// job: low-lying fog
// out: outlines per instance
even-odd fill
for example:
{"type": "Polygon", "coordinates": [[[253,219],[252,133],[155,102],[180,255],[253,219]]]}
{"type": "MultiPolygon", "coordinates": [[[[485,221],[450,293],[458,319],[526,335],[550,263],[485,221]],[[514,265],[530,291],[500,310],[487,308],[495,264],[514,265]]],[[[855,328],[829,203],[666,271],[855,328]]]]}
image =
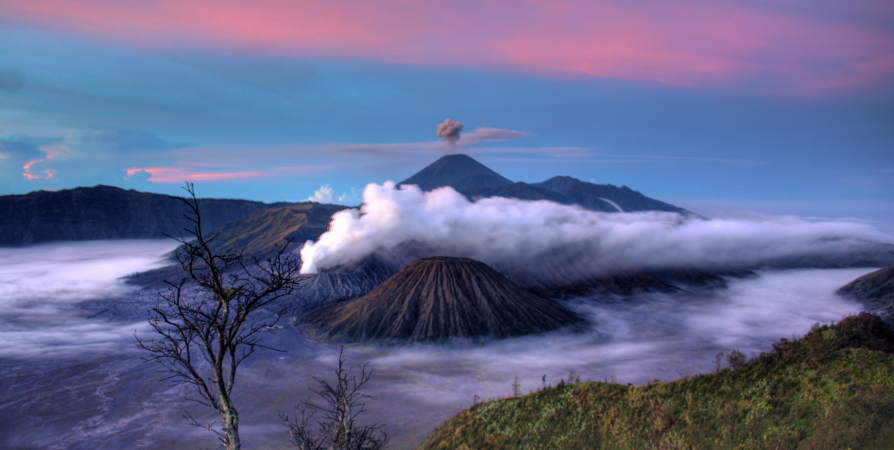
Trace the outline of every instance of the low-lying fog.
{"type": "MultiPolygon", "coordinates": [[[[728,288],[632,297],[580,297],[565,304],[591,318],[593,331],[575,335],[560,333],[493,342],[480,347],[417,346],[410,348],[352,347],[348,351],[349,363],[369,362],[376,371],[368,391],[379,398],[369,402],[369,418],[386,423],[393,439],[391,448],[413,448],[439,424],[472,403],[474,396],[487,399],[511,395],[512,378],[518,376],[524,393],[546,384],[554,384],[573,371],[584,380],[613,379],[620,383],[645,383],[656,378],[666,382],[690,374],[710,372],[716,353],[738,349],[747,355],[769,349],[774,340],[803,336],[812,324],[833,322],[861,310],[860,305],[834,295],[837,288],[873,269],[763,271],[753,278],[730,280],[728,288]]],[[[183,401],[184,389],[157,381],[156,366],[141,362],[133,340],[133,331],[148,334],[142,322],[110,322],[101,315],[95,317],[78,302],[95,298],[142,299],[131,306],[148,309],[154,302],[154,293],[139,293],[124,285],[117,277],[156,266],[163,255],[175,247],[171,241],[111,241],[43,245],[18,249],[0,249],[0,424],[0,448],[92,449],[213,447],[215,443],[212,434],[187,426],[180,417],[184,409],[212,418],[203,407],[183,401]]],[[[307,386],[313,377],[329,377],[339,349],[308,341],[289,325],[270,336],[270,344],[289,350],[285,353],[260,353],[244,368],[237,385],[244,448],[288,448],[286,432],[275,415],[310,395],[307,386]]]]}
{"type": "Polygon", "coordinates": [[[75,352],[108,350],[115,347],[123,336],[132,337],[134,330],[143,324],[112,324],[84,319],[82,313],[73,306],[80,301],[121,296],[134,293],[136,289],[126,285],[120,278],[129,274],[162,266],[164,255],[176,248],[176,242],[169,240],[132,240],[80,242],[45,244],[22,248],[0,248],[0,343],[0,358],[24,356],[57,357],[75,352]]]}

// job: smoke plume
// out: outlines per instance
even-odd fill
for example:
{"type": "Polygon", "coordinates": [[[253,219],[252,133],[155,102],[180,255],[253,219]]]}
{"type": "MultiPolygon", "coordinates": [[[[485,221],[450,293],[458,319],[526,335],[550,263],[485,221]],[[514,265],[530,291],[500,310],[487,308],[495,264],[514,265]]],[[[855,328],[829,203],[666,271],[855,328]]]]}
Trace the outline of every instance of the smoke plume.
{"type": "Polygon", "coordinates": [[[459,139],[463,128],[463,123],[458,122],[448,119],[443,123],[439,124],[437,128],[437,136],[445,141],[449,146],[454,147],[459,139]]]}
{"type": "Polygon", "coordinates": [[[689,218],[666,212],[602,213],[546,201],[527,201],[495,197],[471,202],[448,186],[425,193],[415,186],[406,186],[396,189],[391,181],[383,185],[369,184],[363,192],[364,205],[359,210],[346,210],[333,215],[329,230],[315,243],[309,240],[301,251],[303,273],[314,273],[319,270],[355,262],[379,250],[389,250],[409,245],[425,249],[433,255],[470,257],[491,264],[537,264],[539,260],[563,252],[586,253],[605,266],[676,267],[752,266],[768,260],[844,250],[867,240],[891,242],[892,238],[867,225],[848,222],[815,222],[789,217],[747,220],[689,218]]]}

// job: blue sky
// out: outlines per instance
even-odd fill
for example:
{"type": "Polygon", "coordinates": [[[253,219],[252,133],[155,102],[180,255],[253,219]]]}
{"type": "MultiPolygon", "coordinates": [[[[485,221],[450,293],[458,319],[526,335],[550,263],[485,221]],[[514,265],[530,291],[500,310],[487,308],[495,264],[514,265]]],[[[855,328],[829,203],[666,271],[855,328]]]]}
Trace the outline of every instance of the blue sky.
{"type": "MultiPolygon", "coordinates": [[[[607,76],[548,66],[549,71],[532,70],[507,62],[489,64],[447,55],[444,64],[417,56],[404,58],[401,47],[391,53],[357,55],[331,50],[278,52],[246,49],[232,43],[207,45],[193,36],[163,45],[144,45],[139,37],[86,32],[51,21],[32,20],[14,6],[0,9],[0,195],[105,184],[151,192],[176,193],[185,180],[194,181],[201,196],[246,198],[266,201],[303,200],[326,184],[346,203],[358,203],[358,193],[368,183],[403,179],[450,151],[465,152],[512,180],[534,182],[558,175],[628,187],[706,214],[744,210],[766,213],[861,219],[894,224],[894,69],[873,69],[874,78],[851,82],[853,75],[828,75],[817,88],[799,91],[797,80],[780,79],[785,63],[710,80],[694,72],[661,79],[661,66],[641,61],[642,70],[625,66],[607,76]],[[491,136],[487,130],[506,130],[503,140],[485,138],[453,150],[435,136],[435,127],[448,118],[462,122],[466,136],[491,136]]],[[[891,35],[891,15],[859,26],[883,34],[879,46],[891,35]]],[[[821,45],[815,59],[794,68],[841,64],[843,49],[823,61],[821,45]]],[[[893,47],[879,50],[875,59],[894,58],[893,47]]],[[[770,47],[766,59],[778,57],[770,47]]]]}

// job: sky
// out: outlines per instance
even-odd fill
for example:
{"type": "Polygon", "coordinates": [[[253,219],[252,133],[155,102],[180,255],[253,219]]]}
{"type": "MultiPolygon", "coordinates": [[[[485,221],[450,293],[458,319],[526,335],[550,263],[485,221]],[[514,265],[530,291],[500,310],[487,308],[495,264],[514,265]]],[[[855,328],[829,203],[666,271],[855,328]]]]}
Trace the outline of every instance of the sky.
{"type": "Polygon", "coordinates": [[[776,214],[852,219],[890,226],[894,223],[894,2],[880,0],[498,1],[414,2],[410,1],[200,0],[3,0],[0,4],[0,195],[104,184],[150,192],[177,193],[185,181],[195,182],[199,196],[277,201],[315,199],[356,205],[366,184],[403,180],[444,154],[465,152],[513,181],[538,182],[559,174],[597,183],[620,184],[705,215],[776,214]],[[463,123],[463,134],[454,146],[437,137],[437,126],[448,119],[463,123]]]}

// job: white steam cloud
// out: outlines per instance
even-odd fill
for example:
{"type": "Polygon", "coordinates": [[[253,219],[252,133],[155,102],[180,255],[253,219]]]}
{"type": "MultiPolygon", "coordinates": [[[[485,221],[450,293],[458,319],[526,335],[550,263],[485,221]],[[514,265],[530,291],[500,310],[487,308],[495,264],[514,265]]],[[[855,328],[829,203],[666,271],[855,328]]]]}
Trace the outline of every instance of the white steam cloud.
{"type": "Polygon", "coordinates": [[[335,193],[333,189],[328,185],[324,185],[314,192],[314,194],[306,199],[305,201],[320,203],[332,203],[335,193]]]}
{"type": "Polygon", "coordinates": [[[414,245],[436,255],[469,257],[491,264],[536,263],[538,258],[570,249],[592,255],[599,263],[614,267],[627,265],[657,267],[733,265],[754,265],[766,260],[840,250],[867,240],[890,242],[892,238],[865,224],[846,222],[815,222],[789,217],[781,217],[761,220],[699,219],[666,212],[602,213],[546,201],[526,201],[494,197],[471,202],[448,186],[425,193],[415,186],[406,186],[396,189],[391,181],[381,185],[369,184],[363,192],[364,205],[359,210],[346,210],[333,215],[329,230],[315,243],[309,240],[301,251],[303,273],[315,273],[319,270],[355,262],[379,250],[414,245]]]}
{"type": "Polygon", "coordinates": [[[356,205],[361,202],[358,189],[352,187],[351,192],[336,196],[335,190],[333,189],[328,184],[322,186],[314,192],[314,194],[302,201],[313,202],[327,204],[356,205]]]}

